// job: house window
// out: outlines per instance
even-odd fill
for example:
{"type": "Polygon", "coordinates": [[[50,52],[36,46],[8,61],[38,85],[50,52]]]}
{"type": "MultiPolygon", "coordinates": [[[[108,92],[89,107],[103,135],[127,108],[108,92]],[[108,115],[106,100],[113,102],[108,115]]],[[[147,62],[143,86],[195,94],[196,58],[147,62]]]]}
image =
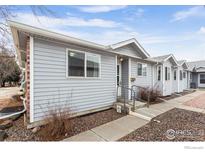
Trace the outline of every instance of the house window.
{"type": "Polygon", "coordinates": [[[162,80],[161,79],[161,66],[159,66],[158,69],[158,81],[162,80]]]}
{"type": "Polygon", "coordinates": [[[170,80],[170,68],[169,67],[165,67],[165,78],[166,82],[168,80],[170,80]]]}
{"type": "Polygon", "coordinates": [[[137,69],[138,67],[138,74],[137,72],[138,76],[142,76],[142,64],[140,63],[138,63],[137,67],[138,65],[137,69]]]}
{"type": "Polygon", "coordinates": [[[85,53],[78,52],[74,51],[68,51],[68,76],[84,77],[85,75],[85,53]]]}
{"type": "Polygon", "coordinates": [[[174,72],[174,80],[176,80],[177,73],[175,69],[174,72]]]}
{"type": "Polygon", "coordinates": [[[200,84],[205,84],[205,74],[200,74],[200,84]]]}
{"type": "Polygon", "coordinates": [[[186,78],[186,72],[183,72],[183,78],[186,78]]]}
{"type": "Polygon", "coordinates": [[[180,69],[180,80],[184,79],[182,77],[182,71],[180,69]]]}
{"type": "Polygon", "coordinates": [[[99,69],[100,63],[100,56],[92,54],[86,54],[86,58],[87,62],[86,60],[87,77],[99,77],[99,71],[100,67],[99,69]]]}
{"type": "Polygon", "coordinates": [[[68,76],[71,77],[99,77],[100,75],[100,56],[98,55],[84,52],[76,51],[72,51],[72,50],[67,52],[68,56],[68,62],[67,60],[68,68],[68,76]]]}
{"type": "Polygon", "coordinates": [[[190,73],[190,80],[192,80],[192,73],[190,73]]]}
{"type": "Polygon", "coordinates": [[[146,76],[147,74],[147,64],[144,64],[138,63],[138,74],[137,72],[138,76],[146,76]]]}
{"type": "Polygon", "coordinates": [[[147,76],[147,64],[143,64],[142,67],[142,72],[143,76],[147,76]]]}

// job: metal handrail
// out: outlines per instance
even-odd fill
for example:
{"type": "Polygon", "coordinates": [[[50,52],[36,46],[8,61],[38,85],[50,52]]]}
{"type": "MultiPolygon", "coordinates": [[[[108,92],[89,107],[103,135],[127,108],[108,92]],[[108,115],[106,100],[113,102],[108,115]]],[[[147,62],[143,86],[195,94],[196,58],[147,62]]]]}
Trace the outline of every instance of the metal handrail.
{"type": "Polygon", "coordinates": [[[131,92],[131,100],[133,100],[133,104],[135,108],[135,99],[132,98],[133,97],[132,92],[134,94],[134,98],[135,98],[135,94],[132,88],[126,87],[127,86],[118,85],[117,88],[117,99],[118,97],[118,91],[121,86],[122,90],[120,91],[123,91],[124,95],[124,110],[125,112],[126,104],[126,99],[125,94],[126,96],[126,90],[128,90],[128,100],[129,98],[129,90],[131,92]]]}
{"type": "MultiPolygon", "coordinates": [[[[134,96],[137,96],[136,95],[136,90],[135,92],[134,87],[139,89],[143,89],[146,90],[147,88],[145,87],[134,85],[131,86],[131,87],[133,90],[134,96]]],[[[149,107],[150,99],[150,91],[151,90],[148,90],[148,94],[147,103],[147,107],[149,107]]],[[[138,100],[143,100],[140,98],[138,98],[138,100]]],[[[149,86],[148,89],[149,89],[150,89],[149,86]]],[[[134,98],[135,99],[137,98],[134,97],[134,98]]]]}

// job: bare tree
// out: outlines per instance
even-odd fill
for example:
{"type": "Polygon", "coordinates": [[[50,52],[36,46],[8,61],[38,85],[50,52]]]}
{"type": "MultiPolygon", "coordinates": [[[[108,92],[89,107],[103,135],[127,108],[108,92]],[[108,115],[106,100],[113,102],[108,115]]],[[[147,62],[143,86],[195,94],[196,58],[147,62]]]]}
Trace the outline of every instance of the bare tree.
{"type": "MultiPolygon", "coordinates": [[[[11,18],[16,16],[16,15],[13,10],[18,8],[18,6],[0,6],[0,43],[5,42],[9,42],[10,40],[10,33],[7,23],[6,25],[6,20],[11,19],[11,18]]],[[[45,6],[28,6],[33,14],[37,19],[40,24],[40,20],[38,19],[38,15],[54,15],[54,12],[50,10],[45,6]]]]}

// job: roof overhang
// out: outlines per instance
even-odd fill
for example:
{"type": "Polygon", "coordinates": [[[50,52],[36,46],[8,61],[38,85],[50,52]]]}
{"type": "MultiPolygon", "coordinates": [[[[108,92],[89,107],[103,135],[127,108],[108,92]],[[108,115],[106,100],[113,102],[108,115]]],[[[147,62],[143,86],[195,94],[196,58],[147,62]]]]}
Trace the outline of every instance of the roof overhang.
{"type": "MultiPolygon", "coordinates": [[[[138,47],[139,47],[143,54],[146,55],[147,58],[149,55],[141,46],[135,39],[129,40],[131,41],[125,41],[123,44],[122,42],[117,45],[113,45],[112,48],[102,45],[91,42],[76,38],[61,34],[43,29],[20,23],[15,21],[8,20],[7,22],[10,27],[17,54],[19,63],[22,67],[22,60],[21,56],[23,51],[20,48],[19,41],[20,43],[19,34],[18,36],[19,32],[20,32],[27,36],[40,36],[51,39],[56,40],[62,42],[75,44],[76,45],[85,46],[92,49],[95,49],[118,55],[123,55],[112,49],[118,48],[117,47],[132,43],[133,43],[138,47]]],[[[148,59],[144,59],[144,61],[154,63],[156,62],[148,59]]],[[[138,59],[140,58],[136,56],[136,57],[129,56],[129,57],[138,59]]],[[[127,56],[129,55],[124,54],[123,56],[127,56]]]]}
{"type": "Polygon", "coordinates": [[[180,65],[184,67],[184,69],[188,70],[189,68],[185,60],[184,62],[180,65]]]}
{"type": "Polygon", "coordinates": [[[174,64],[174,66],[179,66],[177,61],[173,54],[171,54],[171,55],[167,57],[167,58],[162,61],[165,62],[171,59],[172,59],[172,60],[174,64]]]}
{"type": "Polygon", "coordinates": [[[133,45],[138,48],[140,50],[141,54],[142,54],[146,57],[144,58],[148,58],[151,56],[146,51],[140,44],[136,39],[132,38],[132,39],[127,40],[111,45],[110,44],[110,48],[114,50],[118,48],[120,48],[127,45],[131,44],[135,44],[133,45]]]}

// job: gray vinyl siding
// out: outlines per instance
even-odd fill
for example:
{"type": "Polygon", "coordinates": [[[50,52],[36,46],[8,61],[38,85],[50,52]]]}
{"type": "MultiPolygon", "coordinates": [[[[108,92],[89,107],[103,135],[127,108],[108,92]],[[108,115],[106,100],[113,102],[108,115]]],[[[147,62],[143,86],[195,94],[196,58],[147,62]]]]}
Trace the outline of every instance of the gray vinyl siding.
{"type": "Polygon", "coordinates": [[[34,121],[42,120],[45,116],[49,114],[50,110],[61,109],[65,107],[69,107],[73,112],[80,112],[87,111],[98,108],[111,106],[116,99],[116,59],[115,55],[99,51],[97,51],[68,44],[64,45],[35,38],[34,41],[34,87],[33,91],[34,95],[34,108],[33,106],[34,121]],[[101,79],[87,79],[83,78],[79,79],[73,78],[66,78],[66,48],[80,49],[80,50],[93,53],[93,52],[101,55],[101,79]]]}
{"type": "Polygon", "coordinates": [[[131,78],[135,78],[135,81],[130,83],[133,85],[135,85],[145,87],[151,87],[152,85],[153,80],[152,76],[153,74],[152,69],[152,65],[147,63],[144,63],[139,60],[131,59],[131,78]],[[147,64],[147,75],[145,76],[138,76],[137,72],[138,68],[137,70],[137,65],[138,63],[147,64]]]}
{"type": "Polygon", "coordinates": [[[127,55],[133,57],[133,56],[136,57],[141,57],[141,56],[136,49],[135,49],[130,45],[128,45],[117,49],[116,51],[119,53],[124,54],[122,55],[127,55]]]}

